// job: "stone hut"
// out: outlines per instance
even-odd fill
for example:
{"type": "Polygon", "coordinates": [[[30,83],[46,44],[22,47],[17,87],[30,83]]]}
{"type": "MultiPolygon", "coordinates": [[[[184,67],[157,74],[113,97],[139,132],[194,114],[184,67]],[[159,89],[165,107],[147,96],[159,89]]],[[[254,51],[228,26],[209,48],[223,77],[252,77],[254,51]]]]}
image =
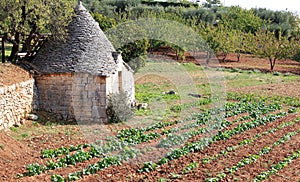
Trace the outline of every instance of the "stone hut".
{"type": "Polygon", "coordinates": [[[134,79],[132,70],[122,59],[121,55],[116,51],[111,43],[100,28],[99,25],[80,2],[75,9],[75,15],[68,27],[68,37],[63,41],[47,41],[38,52],[32,63],[39,74],[35,78],[38,92],[39,108],[57,114],[62,119],[75,119],[78,121],[106,122],[106,113],[107,95],[118,92],[122,90],[128,93],[130,102],[134,101],[134,79]]]}

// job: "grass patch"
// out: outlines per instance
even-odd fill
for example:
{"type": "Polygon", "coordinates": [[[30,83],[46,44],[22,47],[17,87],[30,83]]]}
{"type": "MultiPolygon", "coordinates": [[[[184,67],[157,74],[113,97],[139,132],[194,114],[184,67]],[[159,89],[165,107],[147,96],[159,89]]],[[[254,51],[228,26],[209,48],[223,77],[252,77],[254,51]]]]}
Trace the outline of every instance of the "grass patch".
{"type": "MultiPolygon", "coordinates": [[[[7,60],[9,56],[10,56],[12,47],[14,45],[7,43],[5,43],[5,48],[4,46],[5,50],[5,56],[7,60]]],[[[2,60],[2,51],[0,51],[0,57],[2,60]]]]}
{"type": "Polygon", "coordinates": [[[18,127],[13,126],[9,128],[11,129],[10,130],[14,132],[18,132],[18,127]]]}
{"type": "Polygon", "coordinates": [[[79,128],[75,125],[62,125],[58,123],[56,123],[50,122],[46,124],[42,124],[37,122],[33,122],[25,125],[21,125],[20,127],[11,127],[10,130],[13,131],[9,133],[10,136],[16,140],[21,141],[25,139],[31,138],[35,136],[44,135],[53,135],[64,134],[65,136],[69,136],[73,138],[80,137],[81,133],[80,135],[79,128]]]}

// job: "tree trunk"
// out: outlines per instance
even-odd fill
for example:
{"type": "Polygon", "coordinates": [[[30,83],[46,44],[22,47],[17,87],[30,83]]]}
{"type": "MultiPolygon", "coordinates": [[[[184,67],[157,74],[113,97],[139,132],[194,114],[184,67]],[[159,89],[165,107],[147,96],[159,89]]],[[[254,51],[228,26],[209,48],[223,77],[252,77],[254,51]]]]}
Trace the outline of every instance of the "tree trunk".
{"type": "Polygon", "coordinates": [[[223,53],[222,63],[223,62],[225,62],[227,55],[228,54],[223,53]]]}
{"type": "Polygon", "coordinates": [[[276,61],[276,58],[274,58],[274,60],[271,58],[269,58],[271,69],[272,71],[274,69],[276,61]]]}
{"type": "MultiPolygon", "coordinates": [[[[19,50],[21,39],[21,33],[20,31],[16,31],[14,35],[14,39],[13,43],[12,41],[13,45],[10,57],[9,57],[8,61],[12,62],[16,60],[17,59],[17,55],[19,50]]],[[[26,3],[28,2],[24,1],[23,0],[24,5],[21,7],[22,13],[22,21],[20,23],[20,27],[24,27],[26,19],[26,3]]]]}
{"type": "Polygon", "coordinates": [[[209,64],[210,59],[210,55],[209,51],[207,51],[206,62],[206,64],[209,64]]]}
{"type": "Polygon", "coordinates": [[[32,29],[29,35],[23,44],[22,48],[22,52],[28,52],[32,50],[32,48],[31,43],[34,38],[35,29],[32,29]]]}
{"type": "Polygon", "coordinates": [[[237,62],[239,62],[241,57],[241,54],[239,52],[237,55],[238,60],[237,58],[237,62]]]}
{"type": "Polygon", "coordinates": [[[2,63],[5,63],[5,41],[6,35],[4,34],[2,38],[2,63]]]}
{"type": "Polygon", "coordinates": [[[11,43],[13,43],[13,45],[10,56],[8,60],[9,62],[13,62],[17,59],[17,55],[19,50],[20,40],[20,34],[21,33],[17,32],[15,34],[15,40],[11,43]]]}

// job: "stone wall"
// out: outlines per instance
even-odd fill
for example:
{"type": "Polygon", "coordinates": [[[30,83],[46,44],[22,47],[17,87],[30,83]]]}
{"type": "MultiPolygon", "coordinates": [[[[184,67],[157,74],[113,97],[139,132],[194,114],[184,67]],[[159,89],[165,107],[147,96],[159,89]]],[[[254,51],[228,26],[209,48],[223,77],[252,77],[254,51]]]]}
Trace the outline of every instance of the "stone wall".
{"type": "Polygon", "coordinates": [[[78,124],[83,124],[88,123],[99,124],[107,121],[106,112],[106,77],[96,76],[86,73],[80,73],[74,75],[73,79],[72,90],[72,100],[71,105],[72,105],[75,118],[78,124]]]}
{"type": "Polygon", "coordinates": [[[57,113],[57,119],[72,119],[69,115],[69,113],[72,113],[72,108],[69,103],[71,102],[71,95],[72,89],[73,75],[71,74],[48,74],[46,75],[34,77],[36,78],[36,84],[38,89],[39,101],[39,108],[40,110],[44,110],[50,112],[57,113]]]}
{"type": "Polygon", "coordinates": [[[18,83],[8,86],[4,87],[0,87],[0,130],[4,129],[8,129],[10,127],[14,125],[18,125],[22,124],[25,114],[31,112],[31,110],[36,108],[38,103],[34,102],[33,103],[35,92],[34,79],[30,79],[27,81],[18,83]]]}
{"type": "Polygon", "coordinates": [[[84,122],[81,124],[88,122],[106,122],[106,117],[105,108],[106,104],[105,77],[95,76],[85,73],[58,73],[54,74],[45,74],[41,76],[36,76],[36,84],[38,89],[39,95],[39,108],[46,111],[51,112],[57,115],[57,119],[67,120],[70,119],[76,119],[77,122],[84,122]]]}

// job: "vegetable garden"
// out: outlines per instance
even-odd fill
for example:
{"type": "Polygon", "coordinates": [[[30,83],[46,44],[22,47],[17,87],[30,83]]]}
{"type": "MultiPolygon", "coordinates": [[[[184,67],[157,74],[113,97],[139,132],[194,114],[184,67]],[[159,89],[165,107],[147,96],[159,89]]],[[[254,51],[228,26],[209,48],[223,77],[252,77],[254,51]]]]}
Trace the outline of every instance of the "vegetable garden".
{"type": "MultiPolygon", "coordinates": [[[[160,95],[160,89],[139,95],[139,91],[144,91],[148,89],[147,84],[137,85],[137,97],[141,100],[145,99],[151,102],[159,97],[169,103],[169,110],[163,119],[144,126],[134,127],[119,127],[105,142],[83,143],[73,146],[66,146],[41,150],[39,162],[26,164],[26,169],[21,173],[16,174],[19,180],[29,181],[36,180],[61,181],[107,181],[111,180],[124,181],[185,181],[189,180],[196,181],[250,180],[254,181],[273,180],[282,180],[282,174],[287,171],[293,171],[284,177],[292,181],[300,180],[300,175],[297,167],[300,159],[300,147],[299,143],[300,121],[299,110],[300,102],[299,98],[279,96],[263,96],[255,94],[228,93],[224,107],[210,106],[212,101],[210,97],[200,98],[196,102],[177,104],[179,97],[175,95],[160,95]],[[193,107],[193,113],[177,119],[176,114],[185,110],[191,110],[193,107]]],[[[137,111],[136,114],[141,118],[153,114],[146,111],[137,111]]]]}

